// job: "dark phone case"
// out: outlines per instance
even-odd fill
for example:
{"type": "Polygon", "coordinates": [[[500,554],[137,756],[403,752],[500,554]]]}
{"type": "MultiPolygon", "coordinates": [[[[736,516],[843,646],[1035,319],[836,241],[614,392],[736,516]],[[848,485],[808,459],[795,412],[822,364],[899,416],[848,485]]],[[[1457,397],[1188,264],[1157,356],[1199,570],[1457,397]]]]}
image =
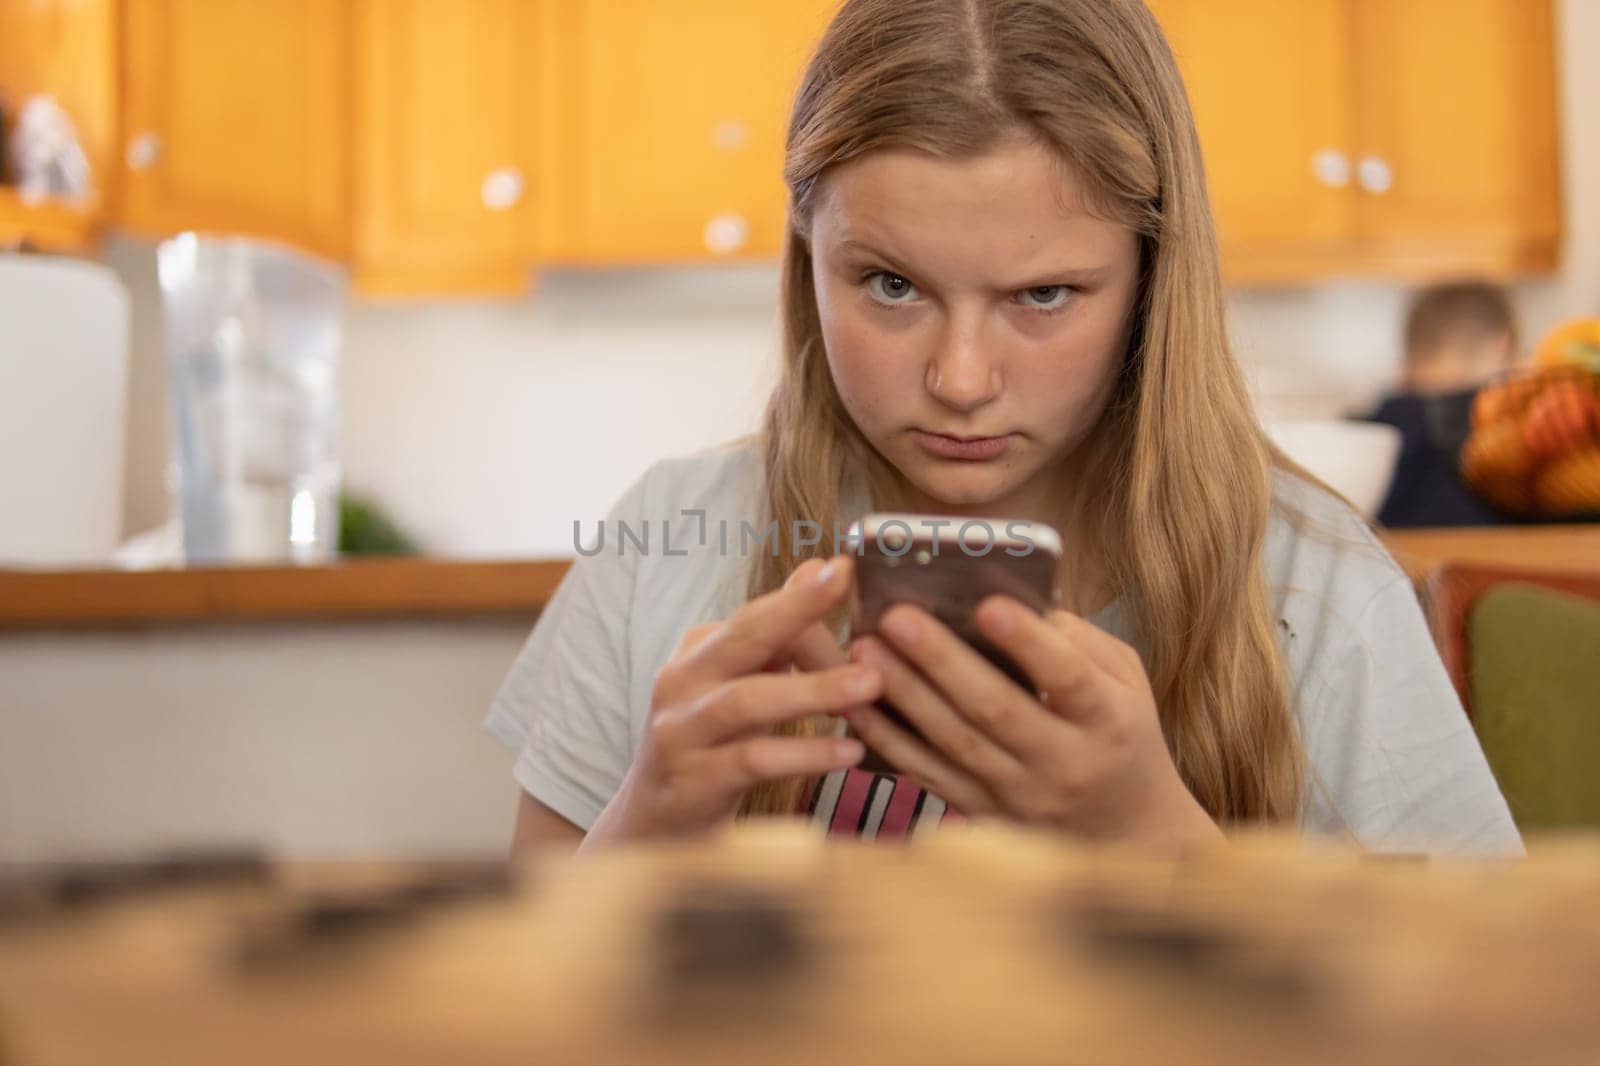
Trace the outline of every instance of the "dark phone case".
{"type": "MultiPolygon", "coordinates": [[[[852,636],[877,633],[880,616],[894,604],[911,603],[932,614],[1023,688],[1032,691],[1032,684],[1025,673],[979,634],[974,619],[976,608],[988,595],[1006,594],[1042,614],[1052,606],[1056,557],[1051,552],[1036,548],[1025,555],[1011,555],[998,545],[982,555],[971,555],[949,542],[938,544],[938,556],[933,556],[935,540],[926,534],[915,537],[909,549],[899,556],[887,555],[868,537],[856,564],[857,574],[851,624],[852,636]]],[[[858,768],[875,773],[895,773],[895,769],[870,747],[858,768]]],[[[919,732],[885,699],[874,704],[901,728],[917,736],[919,732]]]]}

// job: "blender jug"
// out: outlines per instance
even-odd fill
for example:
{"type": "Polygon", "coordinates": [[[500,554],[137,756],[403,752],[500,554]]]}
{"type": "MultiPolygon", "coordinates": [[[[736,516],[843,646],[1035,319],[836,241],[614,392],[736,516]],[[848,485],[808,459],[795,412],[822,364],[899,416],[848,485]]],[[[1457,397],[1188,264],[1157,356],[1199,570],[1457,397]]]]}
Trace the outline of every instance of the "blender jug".
{"type": "Polygon", "coordinates": [[[345,282],[340,268],[286,248],[251,240],[184,233],[164,242],[158,249],[158,275],[163,298],[170,390],[169,484],[174,511],[181,517],[185,559],[192,564],[247,562],[318,563],[334,557],[338,536],[337,379],[345,282]]]}

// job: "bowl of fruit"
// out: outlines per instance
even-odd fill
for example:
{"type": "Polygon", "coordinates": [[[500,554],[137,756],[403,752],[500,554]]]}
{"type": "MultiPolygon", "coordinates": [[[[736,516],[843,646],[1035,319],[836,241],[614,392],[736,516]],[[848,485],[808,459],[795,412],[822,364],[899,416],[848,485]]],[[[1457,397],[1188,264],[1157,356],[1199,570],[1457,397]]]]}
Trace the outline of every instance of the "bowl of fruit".
{"type": "Polygon", "coordinates": [[[1461,473],[1466,483],[1497,508],[1512,516],[1553,520],[1600,516],[1600,320],[1582,320],[1561,326],[1540,344],[1531,366],[1513,372],[1482,388],[1474,401],[1471,431],[1461,453],[1461,473]]]}

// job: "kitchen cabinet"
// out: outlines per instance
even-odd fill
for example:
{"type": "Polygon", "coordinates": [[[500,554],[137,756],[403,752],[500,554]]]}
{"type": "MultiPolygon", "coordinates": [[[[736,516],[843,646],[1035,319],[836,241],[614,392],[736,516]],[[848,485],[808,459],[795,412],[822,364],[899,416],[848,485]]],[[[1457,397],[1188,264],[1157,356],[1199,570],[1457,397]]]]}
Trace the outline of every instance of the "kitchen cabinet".
{"type": "Polygon", "coordinates": [[[116,13],[113,0],[0,0],[0,100],[4,100],[9,119],[14,121],[24,101],[35,94],[50,94],[70,118],[90,168],[91,195],[82,201],[26,203],[15,189],[0,185],[0,248],[23,244],[53,251],[73,251],[87,246],[104,217],[111,183],[111,163],[116,133],[116,13]]]}
{"type": "Polygon", "coordinates": [[[1556,267],[1561,231],[1552,17],[1549,0],[1356,0],[1355,46],[1363,61],[1356,95],[1358,140],[1352,145],[1361,236],[1367,256],[1396,270],[1441,268],[1509,274],[1556,267]]]}
{"type": "Polygon", "coordinates": [[[359,290],[372,295],[402,295],[413,292],[516,293],[524,288],[537,255],[539,170],[542,159],[538,107],[546,69],[541,49],[547,5],[519,0],[358,0],[356,18],[354,280],[359,290]]]}
{"type": "Polygon", "coordinates": [[[653,0],[587,0],[560,6],[551,28],[563,47],[556,59],[557,90],[546,99],[553,144],[547,175],[550,193],[544,251],[553,260],[586,263],[651,262],[775,256],[781,246],[788,203],[781,176],[789,107],[803,67],[835,4],[826,0],[789,0],[776,4],[751,4],[746,0],[698,0],[694,3],[663,4],[653,0]]]}
{"type": "Polygon", "coordinates": [[[1347,0],[1151,0],[1171,43],[1188,89],[1203,149],[1212,206],[1217,218],[1224,261],[1231,270],[1271,276],[1289,273],[1347,253],[1355,235],[1357,203],[1349,191],[1349,146],[1354,142],[1354,108],[1348,93],[1354,64],[1347,0]]]}
{"type": "Polygon", "coordinates": [[[1227,274],[1233,281],[1292,281],[1341,274],[1384,275],[1405,278],[1472,272],[1506,276],[1556,268],[1560,239],[1553,31],[1548,0],[1154,0],[1150,4],[1169,36],[1195,110],[1227,274]]]}
{"type": "Polygon", "coordinates": [[[160,237],[183,228],[214,229],[276,238],[325,255],[343,258],[348,246],[350,91],[351,36],[348,6],[335,0],[125,0],[123,32],[123,176],[118,220],[131,229],[160,237]]]}
{"type": "MultiPolygon", "coordinates": [[[[687,0],[669,5],[655,0],[0,0],[0,89],[52,83],[80,123],[106,195],[84,208],[28,208],[0,188],[0,243],[27,227],[32,241],[74,246],[104,220],[155,236],[196,227],[273,237],[348,262],[358,291],[387,296],[521,293],[537,264],[615,265],[773,258],[782,246],[787,196],[780,177],[789,109],[803,66],[838,0],[687,0]]],[[[1421,278],[1445,273],[1532,274],[1558,266],[1561,228],[1552,0],[1150,0],[1175,49],[1196,114],[1227,275],[1236,283],[1287,283],[1345,275],[1421,278]]]]}

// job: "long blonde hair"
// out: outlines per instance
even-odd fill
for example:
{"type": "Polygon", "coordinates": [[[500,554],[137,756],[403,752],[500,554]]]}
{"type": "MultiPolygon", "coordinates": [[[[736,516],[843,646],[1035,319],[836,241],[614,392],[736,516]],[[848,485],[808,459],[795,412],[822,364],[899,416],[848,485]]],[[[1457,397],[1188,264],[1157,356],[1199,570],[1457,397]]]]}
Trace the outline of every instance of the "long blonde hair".
{"type": "MultiPolygon", "coordinates": [[[[1136,613],[1167,743],[1182,779],[1213,818],[1232,822],[1287,820],[1299,811],[1305,759],[1287,704],[1282,657],[1273,633],[1261,556],[1271,503],[1270,471],[1284,462],[1262,435],[1226,335],[1223,286],[1195,125],[1176,64],[1157,21],[1138,0],[846,0],[826,31],[798,89],[788,134],[785,179],[791,193],[790,227],[782,262],[783,364],[761,431],[769,513],[783,541],[776,555],[761,554],[750,578],[752,596],[775,588],[803,560],[832,546],[793,543],[797,523],[808,519],[828,531],[840,517],[843,479],[854,471],[878,492],[896,482],[845,411],[825,361],[808,241],[815,191],[828,169],[877,148],[916,149],[944,159],[982,154],[1008,133],[1028,132],[1054,148],[1087,186],[1095,209],[1139,234],[1142,272],[1126,358],[1107,410],[1080,449],[1082,498],[1113,502],[1089,515],[1079,535],[1136,613]]],[[[806,781],[763,784],[745,797],[746,814],[795,811],[806,781]]],[[[814,732],[809,721],[783,731],[814,732]]]]}

